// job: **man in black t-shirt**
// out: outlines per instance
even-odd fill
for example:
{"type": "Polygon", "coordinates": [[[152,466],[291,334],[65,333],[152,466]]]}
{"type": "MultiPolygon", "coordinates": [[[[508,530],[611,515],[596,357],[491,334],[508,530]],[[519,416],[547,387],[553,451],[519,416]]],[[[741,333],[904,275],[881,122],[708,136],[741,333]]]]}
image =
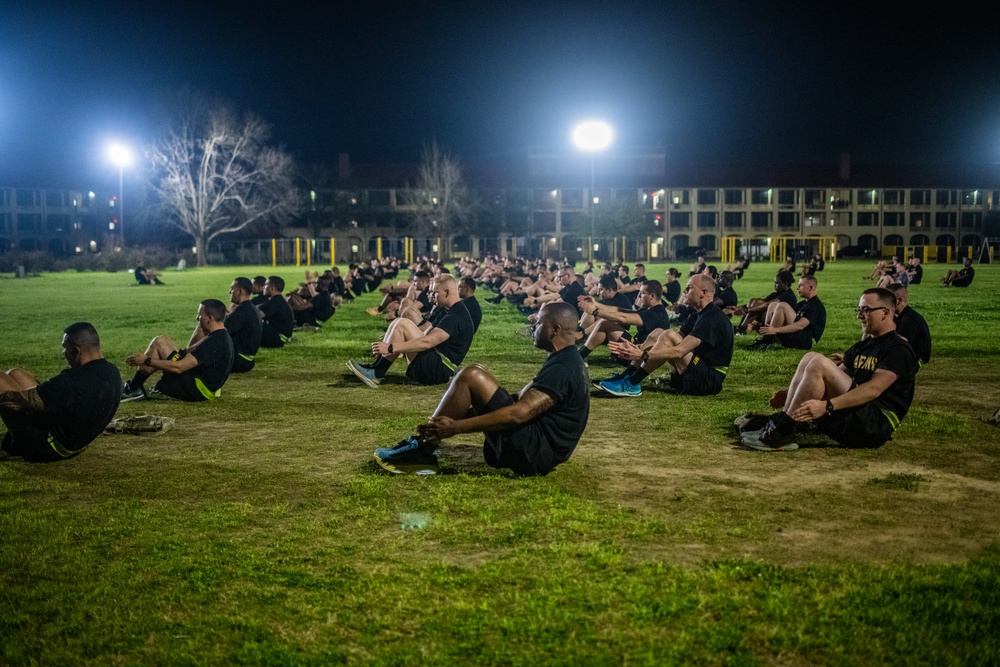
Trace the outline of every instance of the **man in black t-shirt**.
{"type": "Polygon", "coordinates": [[[797,285],[797,292],[802,299],[794,308],[790,308],[784,301],[775,301],[769,305],[764,323],[758,331],[763,335],[761,339],[746,349],[761,350],[770,349],[776,342],[787,348],[807,350],[811,348],[814,341],[818,343],[825,329],[826,319],[826,310],[816,293],[817,287],[817,278],[811,274],[800,278],[797,285]]]}
{"type": "Polygon", "coordinates": [[[469,312],[474,326],[474,332],[477,332],[482,320],[482,310],[480,305],[475,296],[476,286],[475,280],[472,277],[469,276],[459,279],[459,295],[469,312]]]}
{"type": "Polygon", "coordinates": [[[739,304],[737,293],[732,286],[735,280],[735,274],[729,270],[723,270],[719,275],[717,280],[718,288],[713,302],[724,311],[727,309],[734,308],[739,304]]]}
{"type": "Polygon", "coordinates": [[[434,279],[430,287],[431,300],[436,305],[432,326],[424,331],[408,318],[398,318],[390,324],[382,340],[371,344],[372,353],[375,358],[372,365],[349,359],[347,366],[360,380],[370,387],[377,388],[393,363],[402,355],[408,362],[406,376],[421,384],[430,385],[448,382],[466,356],[474,335],[474,326],[468,310],[460,298],[456,280],[450,274],[441,274],[434,279]]]}
{"type": "MultiPolygon", "coordinates": [[[[252,283],[248,278],[238,277],[233,282],[230,289],[231,301],[233,305],[225,317],[225,326],[231,337],[234,349],[234,355],[231,373],[246,373],[255,367],[255,358],[261,344],[262,334],[262,324],[257,310],[251,303],[252,283]]],[[[198,341],[193,338],[192,344],[198,341]]]]}
{"type": "Polygon", "coordinates": [[[925,319],[908,304],[908,290],[900,284],[896,283],[889,286],[889,290],[893,292],[896,298],[895,317],[897,333],[908,341],[918,358],[918,363],[922,365],[930,361],[932,344],[930,331],[925,319]]]}
{"type": "Polygon", "coordinates": [[[332,281],[330,276],[323,275],[318,277],[315,283],[306,283],[304,287],[309,298],[302,297],[299,293],[294,293],[287,298],[295,317],[297,327],[314,327],[318,328],[327,320],[334,315],[335,311],[329,289],[332,281]]]}
{"type": "Polygon", "coordinates": [[[643,282],[634,303],[635,309],[595,303],[591,297],[582,297],[579,301],[580,307],[597,320],[580,351],[581,357],[585,360],[599,346],[626,336],[631,326],[637,326],[637,332],[632,341],[641,345],[652,331],[669,329],[670,320],[662,300],[662,288],[658,280],[643,282]]]}
{"type": "Polygon", "coordinates": [[[678,301],[681,295],[680,273],[676,268],[670,267],[666,273],[666,281],[663,286],[663,300],[668,305],[675,305],[678,301]]]}
{"type": "Polygon", "coordinates": [[[577,309],[578,316],[583,315],[578,306],[578,298],[586,294],[585,290],[581,286],[573,269],[569,267],[563,267],[558,270],[556,279],[561,288],[556,292],[550,291],[535,297],[529,297],[525,299],[524,306],[528,308],[539,308],[542,304],[557,301],[568,303],[577,309]]]}
{"type": "Polygon", "coordinates": [[[208,298],[199,305],[197,319],[201,335],[196,343],[183,350],[179,350],[177,345],[166,336],[157,336],[150,343],[145,352],[133,354],[125,360],[128,365],[136,367],[136,372],[132,379],[122,386],[121,402],[145,399],[144,383],[155,372],[162,371],[163,375],[154,388],[156,392],[179,400],[191,402],[213,400],[221,394],[221,388],[228,378],[233,364],[234,350],[232,340],[224,324],[226,312],[225,305],[220,301],[208,298]]]}
{"type": "Polygon", "coordinates": [[[0,446],[5,454],[29,461],[56,461],[71,457],[79,453],[100,434],[115,415],[121,396],[121,377],[117,369],[103,357],[98,334],[90,323],[80,322],[65,328],[62,341],[63,355],[71,367],[42,384],[22,368],[0,373],[0,417],[8,428],[0,446]]]}
{"type": "Polygon", "coordinates": [[[862,339],[845,352],[843,361],[838,365],[822,354],[809,352],[800,361],[787,390],[777,392],[771,399],[772,407],[784,409],[771,416],[759,431],[744,431],[741,437],[744,446],[763,451],[780,451],[798,448],[793,441],[796,431],[808,424],[847,447],[876,448],[888,441],[908,411],[914,395],[914,379],[918,369],[917,359],[910,345],[897,333],[894,317],[896,298],[892,292],[883,288],[872,288],[863,292],[856,312],[862,327],[862,339]]]}
{"type": "Polygon", "coordinates": [[[728,308],[724,311],[727,316],[738,316],[742,318],[740,323],[736,328],[736,333],[741,335],[757,328],[763,321],[769,306],[776,301],[782,301],[786,303],[794,310],[796,303],[795,295],[791,290],[791,286],[794,281],[794,275],[786,270],[781,270],[776,275],[774,282],[774,291],[764,298],[753,298],[744,306],[733,308],[728,308]]]}
{"type": "Polygon", "coordinates": [[[252,288],[250,301],[252,305],[256,307],[267,301],[267,297],[264,293],[264,289],[267,279],[265,276],[255,276],[252,281],[252,288]]]}
{"type": "Polygon", "coordinates": [[[967,257],[963,262],[963,267],[960,271],[948,270],[945,275],[941,280],[941,283],[946,286],[963,287],[968,287],[972,282],[974,277],[975,271],[972,265],[972,259],[967,257]]]}
{"type": "MultiPolygon", "coordinates": [[[[635,296],[622,293],[619,289],[620,281],[611,275],[602,275],[599,280],[599,291],[600,305],[619,310],[631,310],[635,302],[635,296]]],[[[590,296],[585,294],[577,298],[576,305],[581,314],[579,325],[585,336],[589,336],[593,329],[597,318],[591,313],[595,308],[595,300],[590,296]]]]}
{"type": "Polygon", "coordinates": [[[683,335],[671,330],[664,331],[653,343],[649,338],[641,347],[623,340],[609,343],[609,348],[621,358],[630,360],[632,365],[620,378],[602,381],[598,387],[614,396],[633,397],[641,395],[641,383],[651,373],[666,364],[671,368],[670,387],[680,393],[692,395],[714,395],[720,392],[733,355],[733,329],[728,319],[713,302],[717,284],[710,276],[699,274],[689,279],[685,293],[687,302],[698,314],[690,333],[683,335]]]}
{"type": "Polygon", "coordinates": [[[586,368],[573,346],[577,324],[576,311],[568,304],[558,302],[542,305],[534,332],[535,346],[549,353],[537,376],[522,389],[517,398],[512,397],[482,365],[473,364],[458,373],[427,423],[417,427],[417,434],[406,438],[394,447],[376,449],[375,456],[377,464],[394,473],[431,474],[438,472],[438,451],[442,440],[462,433],[485,432],[484,458],[491,467],[510,469],[520,475],[544,475],[570,458],[584,431],[589,417],[589,392],[586,368]]]}
{"type": "Polygon", "coordinates": [[[923,269],[921,265],[921,259],[918,257],[914,257],[909,260],[909,265],[906,271],[909,277],[909,285],[919,285],[922,280],[923,269]]]}
{"type": "Polygon", "coordinates": [[[270,348],[278,348],[282,347],[291,340],[295,324],[295,319],[293,311],[283,295],[285,284],[284,280],[278,276],[269,276],[265,282],[264,291],[265,301],[258,306],[258,310],[262,319],[262,326],[261,347],[270,348]]]}

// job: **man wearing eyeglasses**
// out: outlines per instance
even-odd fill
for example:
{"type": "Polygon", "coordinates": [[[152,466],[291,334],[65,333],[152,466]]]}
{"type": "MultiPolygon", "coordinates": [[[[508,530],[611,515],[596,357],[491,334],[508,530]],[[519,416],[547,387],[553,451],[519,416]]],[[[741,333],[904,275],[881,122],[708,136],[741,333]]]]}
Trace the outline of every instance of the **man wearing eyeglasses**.
{"type": "Polygon", "coordinates": [[[895,319],[896,296],[882,287],[863,291],[856,313],[862,328],[862,339],[846,351],[839,365],[819,353],[809,352],[801,360],[787,390],[778,392],[771,399],[772,408],[785,408],[771,416],[759,431],[743,431],[742,441],[745,446],[762,451],[780,451],[798,448],[793,438],[798,430],[811,427],[845,446],[855,448],[877,448],[889,440],[908,410],[913,398],[915,376],[918,369],[917,358],[909,343],[897,333],[895,319]]]}

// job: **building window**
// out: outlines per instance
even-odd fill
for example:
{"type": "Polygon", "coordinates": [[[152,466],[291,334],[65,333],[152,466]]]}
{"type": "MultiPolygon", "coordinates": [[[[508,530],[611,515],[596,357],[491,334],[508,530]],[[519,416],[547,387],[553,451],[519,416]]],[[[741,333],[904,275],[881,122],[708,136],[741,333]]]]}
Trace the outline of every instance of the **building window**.
{"type": "Polygon", "coordinates": [[[925,206],[930,205],[931,199],[931,190],[910,190],[910,205],[915,206],[925,206]]]}
{"type": "Polygon", "coordinates": [[[717,212],[698,212],[697,217],[697,224],[699,228],[715,228],[717,225],[717,212]]]}
{"type": "Polygon", "coordinates": [[[859,227],[864,226],[878,226],[878,212],[859,212],[857,224],[859,227]]]}
{"type": "MultiPolygon", "coordinates": [[[[12,218],[11,214],[0,214],[0,233],[10,233],[14,231],[13,228],[12,218]]],[[[4,250],[0,247],[0,251],[4,250]]]]}
{"type": "Polygon", "coordinates": [[[620,189],[615,191],[615,199],[616,203],[623,203],[631,206],[636,204],[638,200],[638,194],[636,190],[626,189],[620,189]]]}
{"type": "Polygon", "coordinates": [[[675,211],[670,213],[670,226],[675,229],[680,228],[690,228],[691,224],[691,216],[690,212],[679,212],[675,211]]]}
{"type": "Polygon", "coordinates": [[[583,208],[583,191],[580,189],[568,189],[561,191],[562,199],[562,206],[565,208],[583,208]]]}
{"type": "Polygon", "coordinates": [[[54,232],[65,232],[71,229],[70,219],[69,215],[51,215],[47,215],[46,224],[48,230],[54,232]]]}
{"type": "Polygon", "coordinates": [[[883,204],[887,206],[903,206],[905,202],[904,190],[885,190],[882,192],[883,200],[883,204]]]}
{"type": "Polygon", "coordinates": [[[798,212],[778,212],[778,227],[781,229],[797,229],[799,226],[799,216],[798,212]]]}
{"type": "Polygon", "coordinates": [[[929,227],[930,222],[928,213],[910,213],[910,229],[917,229],[929,227]]]}
{"type": "Polygon", "coordinates": [[[883,226],[904,226],[904,212],[885,212],[883,216],[883,226]]]}
{"type": "Polygon", "coordinates": [[[856,194],[857,200],[859,206],[877,206],[879,203],[878,191],[874,189],[866,189],[864,190],[858,190],[856,194]]]}
{"type": "Polygon", "coordinates": [[[935,215],[935,226],[940,229],[943,228],[952,229],[956,228],[957,222],[957,214],[954,212],[937,212],[935,215]]]}
{"type": "Polygon", "coordinates": [[[936,204],[939,206],[949,206],[957,204],[958,193],[954,190],[936,190],[936,204]]]}
{"type": "Polygon", "coordinates": [[[390,206],[390,190],[368,190],[368,204],[371,206],[390,206]]]}
{"type": "Polygon", "coordinates": [[[794,208],[798,206],[798,190],[784,189],[778,191],[778,204],[779,208],[794,208]]]}
{"type": "Polygon", "coordinates": [[[41,230],[41,216],[37,214],[17,214],[17,231],[21,233],[39,231],[41,230]]]}
{"type": "Polygon", "coordinates": [[[55,190],[47,190],[45,194],[46,207],[65,207],[65,193],[55,190]]]}
{"type": "Polygon", "coordinates": [[[962,192],[961,196],[962,206],[979,206],[982,202],[980,190],[966,190],[962,192]]]}
{"type": "Polygon", "coordinates": [[[713,189],[699,189],[697,192],[697,204],[700,206],[713,206],[717,205],[717,191],[713,189]]]}
{"type": "Polygon", "coordinates": [[[724,215],[724,224],[727,229],[743,229],[745,222],[745,214],[742,212],[726,212],[724,215]]]}
{"type": "Polygon", "coordinates": [[[805,190],[804,195],[805,207],[809,209],[825,209],[826,205],[826,196],[824,190],[805,190]]]}
{"type": "Polygon", "coordinates": [[[675,207],[684,206],[690,206],[690,190],[671,190],[669,194],[671,206],[675,207]]]}
{"type": "Polygon", "coordinates": [[[744,192],[740,189],[726,189],[724,192],[724,204],[727,206],[742,206],[744,202],[744,192]]]}
{"type": "Polygon", "coordinates": [[[36,191],[28,189],[17,189],[16,194],[16,202],[17,206],[26,207],[31,207],[35,206],[37,202],[36,197],[36,191]]]}
{"type": "Polygon", "coordinates": [[[753,205],[772,205],[773,189],[751,189],[750,203],[753,205]]]}
{"type": "Polygon", "coordinates": [[[751,227],[755,229],[768,228],[771,226],[771,212],[751,212],[751,227]]]}
{"type": "Polygon", "coordinates": [[[962,212],[961,221],[963,228],[979,228],[982,224],[982,218],[983,216],[981,212],[962,212]]]}

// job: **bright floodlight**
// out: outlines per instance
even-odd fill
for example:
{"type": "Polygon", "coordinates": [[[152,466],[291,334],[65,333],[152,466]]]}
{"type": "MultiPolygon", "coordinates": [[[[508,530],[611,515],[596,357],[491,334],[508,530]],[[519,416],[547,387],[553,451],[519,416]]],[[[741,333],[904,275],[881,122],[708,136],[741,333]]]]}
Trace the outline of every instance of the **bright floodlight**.
{"type": "Polygon", "coordinates": [[[605,148],[612,142],[613,134],[611,127],[607,124],[601,121],[588,121],[580,124],[573,131],[573,141],[579,148],[589,151],[597,151],[605,148]]]}
{"type": "Polygon", "coordinates": [[[111,160],[120,167],[129,165],[132,159],[131,152],[124,146],[120,144],[114,144],[108,148],[108,154],[111,160]]]}

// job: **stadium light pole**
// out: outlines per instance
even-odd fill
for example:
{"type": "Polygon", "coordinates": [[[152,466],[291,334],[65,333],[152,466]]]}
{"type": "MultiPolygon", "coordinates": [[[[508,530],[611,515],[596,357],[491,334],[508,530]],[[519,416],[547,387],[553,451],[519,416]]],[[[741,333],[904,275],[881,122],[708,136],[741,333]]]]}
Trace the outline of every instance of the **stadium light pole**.
{"type": "Polygon", "coordinates": [[[125,245],[124,232],[123,188],[123,175],[124,167],[130,165],[132,160],[131,153],[128,148],[121,144],[111,144],[108,150],[109,156],[112,162],[118,165],[119,169],[119,189],[118,212],[119,230],[122,247],[125,245]]]}
{"type": "Polygon", "coordinates": [[[589,241],[589,258],[593,262],[594,254],[594,246],[596,210],[597,198],[594,193],[595,187],[595,175],[596,153],[608,147],[613,139],[613,130],[607,123],[597,120],[591,120],[580,123],[574,128],[572,136],[574,144],[580,149],[589,152],[591,157],[591,185],[590,189],[591,203],[591,235],[589,241]]]}

